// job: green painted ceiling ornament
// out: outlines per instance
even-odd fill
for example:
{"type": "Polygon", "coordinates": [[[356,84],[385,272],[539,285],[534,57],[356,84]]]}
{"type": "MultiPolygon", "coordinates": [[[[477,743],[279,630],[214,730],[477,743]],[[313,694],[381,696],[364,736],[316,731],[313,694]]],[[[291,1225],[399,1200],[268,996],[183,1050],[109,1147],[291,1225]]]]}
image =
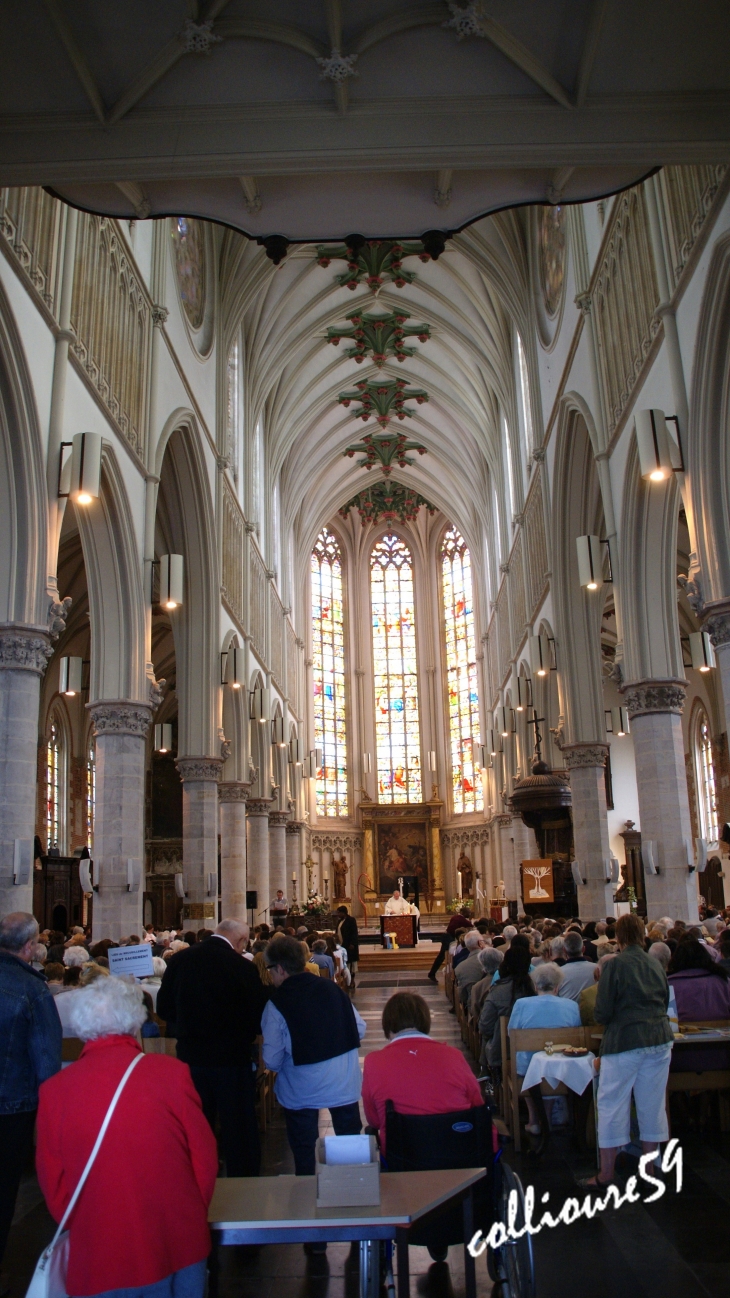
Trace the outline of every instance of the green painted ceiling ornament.
{"type": "Polygon", "coordinates": [[[387,481],[378,481],[372,486],[361,491],[345,504],[339,511],[341,517],[346,518],[352,509],[357,509],[361,517],[361,521],[363,528],[370,523],[376,524],[380,519],[390,522],[399,521],[403,523],[415,520],[421,507],[425,507],[432,516],[436,511],[436,507],[414,490],[395,482],[387,481]]]}
{"type": "Polygon", "coordinates": [[[414,414],[413,409],[405,406],[405,400],[414,399],[419,405],[429,401],[426,390],[408,387],[405,379],[391,380],[385,379],[376,381],[360,381],[355,384],[355,390],[339,393],[338,402],[347,408],[354,401],[360,401],[360,407],[353,412],[353,417],[362,419],[366,423],[373,415],[382,428],[387,428],[393,415],[401,420],[414,414]]]}
{"type": "Polygon", "coordinates": [[[358,467],[363,467],[369,470],[379,464],[383,475],[388,477],[395,463],[401,468],[413,465],[414,460],[405,453],[414,449],[420,455],[426,454],[426,448],[414,441],[409,440],[404,434],[396,433],[365,434],[360,443],[348,447],[343,454],[351,459],[356,453],[364,453],[365,458],[358,461],[358,467]]]}
{"type": "Polygon", "coordinates": [[[355,347],[347,350],[346,355],[358,363],[369,357],[379,369],[390,356],[400,362],[416,354],[418,349],[406,347],[403,340],[409,337],[417,337],[423,344],[431,338],[429,324],[411,325],[406,323],[410,318],[409,312],[393,311],[384,314],[356,312],[345,317],[351,323],[344,327],[329,327],[327,333],[327,341],[336,345],[344,338],[355,340],[355,347]]]}
{"type": "Polygon", "coordinates": [[[417,240],[366,240],[362,235],[349,235],[341,244],[317,245],[316,250],[318,264],[326,269],[334,259],[347,261],[347,270],[335,277],[336,282],[353,290],[361,283],[365,283],[376,296],[387,280],[400,288],[415,281],[416,273],[405,269],[402,264],[405,258],[416,256],[423,262],[438,259],[445,246],[445,234],[440,231],[429,231],[417,240]]]}

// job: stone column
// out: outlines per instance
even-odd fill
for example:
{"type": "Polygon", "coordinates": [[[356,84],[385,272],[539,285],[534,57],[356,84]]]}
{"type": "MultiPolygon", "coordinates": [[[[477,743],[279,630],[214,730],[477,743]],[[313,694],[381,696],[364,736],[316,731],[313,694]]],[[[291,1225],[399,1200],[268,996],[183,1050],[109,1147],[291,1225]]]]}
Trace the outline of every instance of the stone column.
{"type": "Polygon", "coordinates": [[[622,687],[630,717],[634,747],[642,842],[652,841],[656,844],[657,876],[644,871],[648,919],[669,916],[696,923],[698,919],[698,899],[696,875],[689,872],[685,841],[692,837],[681,717],[687,682],[675,679],[635,681],[622,687]]]}
{"type": "Polygon", "coordinates": [[[269,885],[270,895],[266,899],[266,905],[270,904],[278,889],[283,890],[284,896],[288,898],[287,881],[286,832],[288,820],[288,813],[281,811],[272,811],[269,815],[269,885]]]}
{"type": "Polygon", "coordinates": [[[217,926],[217,883],[212,897],[208,895],[208,875],[218,875],[218,787],[222,765],[221,758],[186,756],[178,758],[177,767],[183,786],[183,869],[186,897],[183,909],[183,926],[184,930],[213,929],[217,926]]]}
{"type": "Polygon", "coordinates": [[[257,892],[257,904],[253,918],[254,926],[264,921],[263,911],[270,905],[269,865],[269,809],[271,805],[271,799],[249,799],[247,806],[247,872],[248,888],[257,892]]]}
{"type": "Polygon", "coordinates": [[[222,782],[218,787],[220,827],[221,859],[221,918],[232,918],[247,921],[248,917],[245,906],[246,876],[246,804],[251,785],[239,782],[222,782]]]}
{"type": "Polygon", "coordinates": [[[303,859],[301,836],[301,822],[289,820],[286,826],[286,877],[285,894],[291,906],[294,899],[292,875],[296,873],[296,901],[301,905],[306,889],[306,881],[303,877],[304,872],[302,863],[303,859]]]}
{"type": "Polygon", "coordinates": [[[95,746],[95,774],[94,859],[99,871],[99,887],[94,896],[92,926],[94,940],[110,938],[116,941],[133,933],[141,934],[145,866],[144,855],[144,832],[146,737],[152,717],[151,707],[147,703],[113,700],[89,703],[87,707],[93,719],[95,746]],[[134,892],[128,889],[128,863],[130,859],[138,864],[139,886],[134,892]]]}
{"type": "Polygon", "coordinates": [[[33,885],[32,870],[28,885],[15,886],[13,879],[15,839],[33,840],[35,834],[38,726],[40,681],[51,653],[48,634],[45,628],[6,623],[0,630],[0,916],[17,911],[33,912],[33,885]]]}
{"type": "Polygon", "coordinates": [[[577,743],[563,748],[563,753],[570,776],[572,804],[574,855],[586,883],[577,887],[579,914],[580,920],[597,920],[613,914],[615,885],[605,883],[609,876],[605,863],[610,857],[605,785],[605,768],[608,746],[604,744],[577,743]]]}
{"type": "Polygon", "coordinates": [[[505,885],[505,892],[507,901],[519,901],[521,894],[517,849],[514,841],[513,820],[511,815],[503,813],[494,817],[494,822],[498,827],[500,842],[500,863],[502,872],[501,878],[505,885]]]}

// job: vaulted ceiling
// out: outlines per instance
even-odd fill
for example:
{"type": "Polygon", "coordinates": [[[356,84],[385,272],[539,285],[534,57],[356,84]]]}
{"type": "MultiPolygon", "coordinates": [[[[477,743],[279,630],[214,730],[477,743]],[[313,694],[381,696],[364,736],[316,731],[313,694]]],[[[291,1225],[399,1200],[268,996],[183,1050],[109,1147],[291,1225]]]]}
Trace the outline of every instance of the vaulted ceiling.
{"type": "Polygon", "coordinates": [[[118,216],[186,214],[222,221],[255,237],[281,235],[291,240],[342,237],[355,229],[368,237],[418,235],[433,228],[455,231],[487,212],[517,203],[585,199],[616,191],[661,164],[720,160],[728,154],[730,90],[730,7],[722,0],[688,6],[684,0],[451,0],[131,0],[28,0],[0,7],[0,185],[45,184],[78,206],[118,216]]]}

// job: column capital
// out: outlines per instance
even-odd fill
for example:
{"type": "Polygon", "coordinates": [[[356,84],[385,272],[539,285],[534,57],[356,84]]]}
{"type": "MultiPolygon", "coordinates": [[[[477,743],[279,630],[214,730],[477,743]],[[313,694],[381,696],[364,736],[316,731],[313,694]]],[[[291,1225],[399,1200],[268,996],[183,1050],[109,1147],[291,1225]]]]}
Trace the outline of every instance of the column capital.
{"type": "Polygon", "coordinates": [[[220,758],[205,756],[185,756],[177,758],[176,767],[183,782],[196,781],[214,782],[219,783],[223,763],[220,758]]]}
{"type": "Polygon", "coordinates": [[[250,795],[251,785],[247,783],[239,782],[230,782],[221,782],[218,787],[218,794],[220,803],[246,803],[250,795]]]}
{"type": "Polygon", "coordinates": [[[677,678],[668,678],[664,679],[651,679],[628,683],[621,687],[631,719],[637,716],[654,713],[682,713],[688,681],[677,678]]]}
{"type": "Polygon", "coordinates": [[[286,828],[287,835],[298,835],[305,827],[305,822],[302,822],[294,820],[288,820],[286,828]]]}
{"type": "Polygon", "coordinates": [[[0,625],[0,669],[32,672],[38,675],[42,675],[52,654],[47,627],[10,623],[0,625]]]}
{"type": "Polygon", "coordinates": [[[92,717],[95,737],[108,734],[146,737],[152,719],[153,711],[149,703],[139,701],[113,700],[89,702],[86,707],[92,717]]]}
{"type": "Polygon", "coordinates": [[[247,806],[247,816],[265,816],[268,818],[272,799],[258,798],[253,799],[249,799],[247,806]]]}
{"type": "Polygon", "coordinates": [[[277,826],[279,827],[288,825],[288,812],[280,811],[271,811],[269,814],[269,822],[270,826],[277,826]]]}
{"type": "Polygon", "coordinates": [[[578,743],[564,746],[562,751],[568,770],[584,767],[605,767],[609,749],[608,744],[597,743],[593,744],[587,743],[578,743]]]}
{"type": "Polygon", "coordinates": [[[723,600],[704,605],[702,612],[703,629],[709,632],[713,645],[717,648],[730,643],[730,600],[723,600]]]}

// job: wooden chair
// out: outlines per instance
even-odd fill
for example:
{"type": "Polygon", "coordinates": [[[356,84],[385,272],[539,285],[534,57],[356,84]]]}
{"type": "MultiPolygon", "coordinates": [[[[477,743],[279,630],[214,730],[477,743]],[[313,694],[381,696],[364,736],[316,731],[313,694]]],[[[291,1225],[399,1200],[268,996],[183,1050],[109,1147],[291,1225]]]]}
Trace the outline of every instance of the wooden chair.
{"type": "Polygon", "coordinates": [[[319,976],[329,980],[331,977],[329,969],[323,966],[319,966],[319,976]]]}
{"type": "MultiPolygon", "coordinates": [[[[520,1086],[516,1067],[518,1051],[538,1051],[544,1048],[545,1042],[550,1041],[582,1047],[585,1043],[585,1029],[581,1026],[570,1028],[560,1027],[507,1030],[508,1016],[501,1016],[500,1023],[502,1046],[502,1072],[504,1095],[504,1118],[510,1130],[517,1152],[521,1151],[521,1135],[519,1113],[520,1086]]],[[[553,1088],[543,1081],[541,1085],[541,1092],[550,1096],[570,1093],[562,1082],[553,1088]]]]}
{"type": "Polygon", "coordinates": [[[144,1054],[158,1054],[176,1057],[176,1050],[177,1042],[175,1038],[162,1037],[150,1037],[142,1038],[142,1043],[144,1054]]]}
{"type": "MultiPolygon", "coordinates": [[[[669,1071],[667,1085],[667,1095],[678,1092],[700,1092],[717,1091],[721,1132],[725,1133],[730,1131],[730,1067],[719,1069],[708,1069],[702,1072],[692,1071],[669,1071]]],[[[730,1027],[730,1020],[722,1020],[682,1022],[679,1027],[701,1030],[730,1027]]],[[[726,1044],[730,1055],[730,1038],[726,1044]]],[[[677,1052],[677,1061],[681,1061],[681,1053],[677,1052]]],[[[702,1043],[700,1039],[697,1044],[699,1048],[702,1043]]]]}

